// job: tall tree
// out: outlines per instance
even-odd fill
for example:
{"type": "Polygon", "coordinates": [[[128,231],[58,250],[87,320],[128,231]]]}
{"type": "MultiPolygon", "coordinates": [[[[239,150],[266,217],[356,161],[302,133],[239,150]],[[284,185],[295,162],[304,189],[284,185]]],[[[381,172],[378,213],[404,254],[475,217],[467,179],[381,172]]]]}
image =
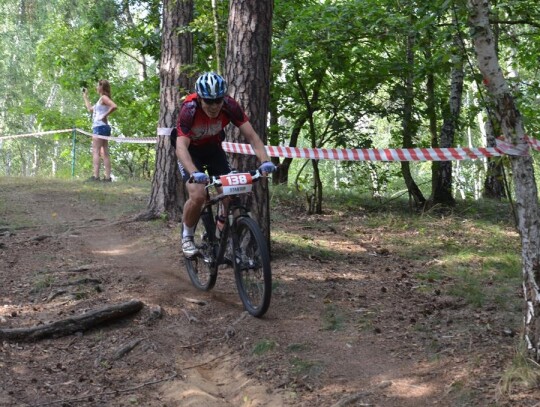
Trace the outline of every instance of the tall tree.
{"type": "MultiPolygon", "coordinates": [[[[267,117],[269,106],[270,74],[270,61],[273,7],[273,0],[231,0],[230,4],[228,26],[228,36],[226,56],[226,78],[229,84],[229,93],[243,105],[255,130],[265,144],[267,139],[267,117]]],[[[269,203],[268,194],[268,183],[264,181],[257,184],[254,195],[253,214],[258,221],[269,241],[270,231],[269,203]]],[[[243,155],[234,155],[232,162],[232,166],[240,170],[245,170],[255,168],[257,164],[255,156],[243,155]]],[[[239,131],[235,129],[229,136],[232,142],[246,142],[241,140],[239,131]]]]}
{"type": "MultiPolygon", "coordinates": [[[[193,19],[193,0],[164,0],[163,7],[162,41],[160,69],[160,85],[161,91],[158,129],[175,129],[180,94],[186,94],[190,87],[190,81],[188,76],[182,72],[181,68],[186,65],[191,64],[193,58],[192,37],[188,30],[182,29],[187,27],[193,19]]],[[[151,194],[147,210],[141,217],[147,219],[155,218],[166,212],[171,220],[178,220],[180,216],[180,207],[184,200],[184,186],[180,179],[175,152],[167,131],[162,131],[158,139],[156,150],[156,161],[151,194]]]]}
{"type": "MultiPolygon", "coordinates": [[[[538,285],[540,278],[540,212],[537,187],[534,175],[533,158],[529,155],[510,157],[514,181],[518,229],[521,236],[522,254],[523,290],[526,304],[525,309],[525,328],[524,335],[528,348],[536,361],[540,360],[540,293],[538,285]]],[[[523,146],[527,143],[521,115],[517,108],[509,87],[500,67],[495,47],[494,37],[489,20],[490,4],[488,0],[468,0],[470,16],[471,33],[476,53],[478,66],[483,76],[483,81],[493,102],[493,112],[500,124],[502,133],[505,140],[510,143],[523,146]]]]}
{"type": "MultiPolygon", "coordinates": [[[[402,127],[403,145],[404,148],[414,148],[413,140],[417,130],[417,125],[413,117],[414,109],[414,71],[415,57],[414,53],[415,37],[415,33],[410,32],[405,39],[405,58],[407,62],[408,69],[404,71],[402,127]]],[[[401,161],[401,170],[409,193],[409,197],[414,200],[416,206],[420,206],[424,204],[426,200],[414,179],[411,172],[409,161],[401,161]]]]}
{"type": "Polygon", "coordinates": [[[214,36],[215,58],[216,62],[215,63],[216,66],[215,69],[217,73],[222,74],[222,63],[221,52],[220,35],[219,22],[218,11],[217,0],[212,0],[212,12],[213,20],[214,36]]]}
{"type": "MultiPolygon", "coordinates": [[[[499,157],[495,158],[491,157],[487,159],[487,168],[483,194],[484,197],[499,200],[507,196],[507,191],[505,190],[504,177],[504,159],[499,157]]],[[[487,119],[485,123],[486,146],[491,147],[496,147],[496,140],[497,134],[500,134],[498,123],[495,123],[495,118],[488,110],[487,115],[487,119]]],[[[499,57],[499,48],[500,26],[498,21],[495,21],[492,27],[495,44],[495,51],[499,57]]]]}
{"type": "MultiPolygon", "coordinates": [[[[452,57],[453,63],[451,74],[450,94],[448,106],[448,112],[444,115],[440,138],[440,147],[445,148],[449,148],[454,146],[454,138],[460,114],[461,108],[463,90],[464,76],[461,38],[457,33],[454,37],[455,52],[452,57]]],[[[438,204],[454,205],[455,201],[452,192],[452,161],[442,161],[438,167],[438,172],[434,181],[434,188],[432,192],[432,196],[431,203],[438,204]]],[[[453,21],[456,25],[458,21],[453,21]]]]}
{"type": "MultiPolygon", "coordinates": [[[[396,65],[393,61],[385,68],[374,69],[373,62],[377,60],[379,51],[386,52],[390,47],[375,48],[373,39],[378,28],[365,26],[370,21],[379,19],[372,14],[377,12],[372,8],[368,14],[369,5],[364,2],[342,2],[331,7],[318,1],[276,1],[276,13],[273,58],[273,73],[275,78],[272,91],[273,103],[273,116],[279,115],[279,120],[272,121],[277,126],[272,129],[272,144],[288,144],[291,148],[301,145],[315,148],[334,147],[367,147],[369,114],[375,114],[378,90],[390,66],[396,65]],[[371,17],[364,20],[366,13],[371,17]]],[[[308,165],[303,165],[295,178],[296,187],[306,195],[309,212],[322,212],[325,161],[311,160],[308,165]]],[[[293,159],[284,158],[274,179],[275,183],[286,183],[289,177],[288,172],[293,159]]],[[[357,172],[362,170],[362,166],[341,164],[337,167],[347,165],[346,178],[361,179],[357,172]]]]}

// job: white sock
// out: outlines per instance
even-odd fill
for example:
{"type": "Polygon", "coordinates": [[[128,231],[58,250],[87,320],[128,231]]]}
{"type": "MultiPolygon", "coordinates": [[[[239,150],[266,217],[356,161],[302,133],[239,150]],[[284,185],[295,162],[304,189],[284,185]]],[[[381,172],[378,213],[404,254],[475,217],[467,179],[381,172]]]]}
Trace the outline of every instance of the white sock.
{"type": "Polygon", "coordinates": [[[191,238],[194,234],[195,227],[188,227],[184,222],[183,227],[182,237],[184,238],[190,236],[191,238]]]}

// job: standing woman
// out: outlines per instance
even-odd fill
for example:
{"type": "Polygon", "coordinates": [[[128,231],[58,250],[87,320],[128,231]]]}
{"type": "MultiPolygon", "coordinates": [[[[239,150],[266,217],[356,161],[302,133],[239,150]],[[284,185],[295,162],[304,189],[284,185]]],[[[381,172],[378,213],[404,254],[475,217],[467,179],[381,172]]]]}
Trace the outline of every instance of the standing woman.
{"type": "Polygon", "coordinates": [[[111,182],[111,166],[107,139],[100,138],[95,136],[105,136],[109,137],[111,134],[111,128],[108,122],[107,118],[111,113],[117,109],[117,105],[112,101],[111,96],[110,83],[106,80],[99,80],[96,89],[100,97],[96,104],[92,106],[88,98],[88,92],[86,88],[83,89],[83,97],[86,107],[92,114],[93,141],[92,142],[93,166],[93,175],[88,181],[99,181],[100,161],[100,155],[103,159],[105,176],[103,182],[111,182]]]}

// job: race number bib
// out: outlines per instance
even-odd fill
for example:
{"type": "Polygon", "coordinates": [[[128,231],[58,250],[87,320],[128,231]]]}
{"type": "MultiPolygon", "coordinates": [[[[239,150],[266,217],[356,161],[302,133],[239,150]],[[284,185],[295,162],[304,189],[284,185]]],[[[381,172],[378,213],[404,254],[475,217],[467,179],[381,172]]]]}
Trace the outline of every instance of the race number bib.
{"type": "Polygon", "coordinates": [[[252,178],[251,174],[247,173],[239,173],[235,174],[231,174],[225,175],[220,176],[220,180],[222,184],[223,190],[223,194],[226,195],[240,194],[244,193],[251,192],[252,188],[252,178]]]}

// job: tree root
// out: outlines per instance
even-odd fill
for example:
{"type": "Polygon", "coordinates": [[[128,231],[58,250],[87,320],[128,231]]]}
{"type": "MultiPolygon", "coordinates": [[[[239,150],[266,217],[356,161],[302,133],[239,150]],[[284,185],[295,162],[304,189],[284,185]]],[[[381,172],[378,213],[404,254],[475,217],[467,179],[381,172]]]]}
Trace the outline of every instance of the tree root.
{"type": "Polygon", "coordinates": [[[137,312],[141,310],[144,304],[138,300],[133,300],[119,304],[107,306],[99,309],[87,312],[81,315],[72,317],[62,320],[47,324],[25,328],[16,328],[0,329],[0,340],[27,341],[31,341],[51,337],[55,337],[66,336],[74,333],[88,330],[100,324],[124,317],[137,312]]]}

